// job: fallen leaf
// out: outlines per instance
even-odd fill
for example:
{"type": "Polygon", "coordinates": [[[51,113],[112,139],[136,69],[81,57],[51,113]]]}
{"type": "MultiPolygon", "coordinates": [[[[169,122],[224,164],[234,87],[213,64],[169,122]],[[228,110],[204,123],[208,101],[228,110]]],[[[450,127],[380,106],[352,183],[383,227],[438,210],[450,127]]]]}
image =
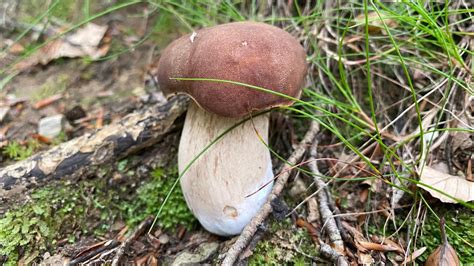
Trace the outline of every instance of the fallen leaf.
{"type": "Polygon", "coordinates": [[[158,265],[158,261],[155,256],[151,255],[150,256],[147,262],[147,265],[152,266],[156,266],[158,265]]]}
{"type": "Polygon", "coordinates": [[[360,253],[358,253],[358,263],[361,265],[370,265],[374,264],[375,261],[370,254],[360,253]]]}
{"type": "Polygon", "coordinates": [[[445,223],[444,218],[441,218],[440,223],[441,232],[441,236],[443,239],[443,243],[430,255],[425,263],[426,266],[436,265],[443,266],[455,266],[460,265],[459,259],[453,247],[448,242],[445,230],[445,223]]]}
{"type": "Polygon", "coordinates": [[[101,41],[107,31],[108,27],[106,26],[102,26],[92,23],[88,23],[88,24],[72,33],[64,35],[64,36],[49,43],[37,51],[29,58],[15,65],[15,68],[20,71],[24,71],[28,68],[38,64],[42,64],[44,65],[55,59],[66,57],[70,58],[88,56],[94,59],[100,58],[108,52],[110,45],[106,44],[101,45],[101,41]]]}
{"type": "Polygon", "coordinates": [[[363,241],[359,241],[359,245],[368,250],[372,250],[385,252],[394,251],[399,251],[399,248],[388,245],[381,244],[377,243],[363,241]]]}
{"type": "Polygon", "coordinates": [[[147,262],[150,256],[151,255],[147,254],[139,258],[135,259],[135,265],[140,266],[148,265],[147,264],[147,262]]]}
{"type": "Polygon", "coordinates": [[[375,235],[371,237],[372,241],[377,242],[381,244],[385,245],[397,252],[401,254],[404,254],[405,252],[403,248],[399,244],[392,240],[388,238],[382,238],[378,236],[375,235]]]}
{"type": "Polygon", "coordinates": [[[458,199],[468,202],[474,200],[474,182],[471,182],[462,177],[458,176],[451,175],[440,171],[428,166],[425,166],[422,171],[419,175],[421,184],[418,184],[418,186],[427,191],[434,197],[444,202],[449,203],[457,203],[454,199],[445,195],[446,194],[458,199]],[[432,189],[426,186],[429,186],[445,193],[445,194],[432,189]]]}
{"type": "Polygon", "coordinates": [[[422,248],[415,250],[411,255],[407,256],[402,264],[403,265],[405,265],[413,261],[420,256],[426,251],[427,247],[422,247],[422,248]]]}

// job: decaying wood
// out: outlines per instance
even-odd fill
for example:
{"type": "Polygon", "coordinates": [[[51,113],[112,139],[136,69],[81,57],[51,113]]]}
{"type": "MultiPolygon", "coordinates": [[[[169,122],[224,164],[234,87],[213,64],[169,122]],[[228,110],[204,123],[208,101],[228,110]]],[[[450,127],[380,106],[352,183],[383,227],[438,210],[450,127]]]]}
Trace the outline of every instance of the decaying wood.
{"type": "Polygon", "coordinates": [[[92,174],[100,167],[160,141],[172,126],[174,121],[187,109],[188,97],[180,96],[171,99],[164,104],[154,106],[140,110],[126,116],[119,121],[94,132],[89,133],[61,144],[49,150],[37,154],[27,159],[6,167],[0,170],[0,203],[11,197],[19,195],[26,190],[43,185],[52,180],[66,179],[72,179],[92,174]]]}
{"type": "Polygon", "coordinates": [[[283,189],[290,175],[291,170],[296,163],[301,160],[307,148],[313,141],[319,129],[319,125],[316,121],[312,121],[309,129],[302,140],[293,152],[280,172],[281,173],[276,181],[271,194],[268,198],[267,201],[257,214],[245,228],[238,238],[236,242],[231,246],[226,255],[222,265],[233,265],[236,261],[239,255],[247,246],[253,237],[257,230],[259,225],[263,223],[266,218],[272,211],[272,201],[276,199],[283,189]]]}

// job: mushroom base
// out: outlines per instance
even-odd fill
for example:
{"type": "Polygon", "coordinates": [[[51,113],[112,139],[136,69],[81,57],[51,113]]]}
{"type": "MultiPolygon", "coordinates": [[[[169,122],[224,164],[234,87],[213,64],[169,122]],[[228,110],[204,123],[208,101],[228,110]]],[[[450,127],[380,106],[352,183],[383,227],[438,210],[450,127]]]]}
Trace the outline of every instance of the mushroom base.
{"type": "MultiPolygon", "coordinates": [[[[273,183],[273,176],[270,152],[263,142],[268,143],[269,114],[265,114],[253,118],[234,128],[213,145],[193,163],[189,167],[180,180],[182,190],[188,206],[206,230],[218,235],[226,236],[239,234],[256,214],[266,201],[271,191],[273,183]]],[[[193,101],[189,107],[180,141],[177,165],[181,174],[195,158],[214,140],[222,133],[242,120],[217,116],[201,109],[193,101]]]]}

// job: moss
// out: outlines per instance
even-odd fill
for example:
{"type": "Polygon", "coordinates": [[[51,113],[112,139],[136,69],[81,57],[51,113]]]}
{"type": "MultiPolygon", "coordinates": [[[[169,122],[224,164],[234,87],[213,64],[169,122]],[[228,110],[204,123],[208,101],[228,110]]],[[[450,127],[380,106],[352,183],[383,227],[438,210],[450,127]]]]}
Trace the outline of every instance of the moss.
{"type": "MultiPolygon", "coordinates": [[[[436,207],[435,211],[440,217],[444,215],[446,222],[447,229],[446,231],[449,242],[457,252],[459,258],[462,263],[470,263],[474,262],[474,248],[471,246],[474,245],[474,227],[472,226],[474,223],[474,210],[463,207],[459,207],[451,205],[442,205],[436,207]],[[467,244],[463,241],[467,241],[470,245],[467,244]]],[[[425,261],[431,252],[432,252],[440,245],[442,241],[440,233],[439,222],[437,218],[431,213],[429,213],[422,228],[422,235],[418,241],[418,247],[427,246],[427,251],[421,256],[419,261],[425,261]]]]}
{"type": "MultiPolygon", "coordinates": [[[[66,239],[71,243],[77,242],[76,238],[83,235],[96,236],[104,236],[110,231],[110,227],[119,216],[132,227],[143,220],[147,216],[156,214],[162,200],[170,189],[177,176],[176,169],[168,171],[158,169],[152,172],[152,178],[136,189],[126,186],[122,186],[118,189],[111,189],[106,178],[99,178],[91,180],[82,181],[78,184],[68,184],[63,182],[36,190],[31,195],[31,202],[8,211],[0,221],[0,264],[16,264],[20,258],[26,261],[34,262],[36,257],[46,251],[53,253],[57,247],[57,240],[66,239]]],[[[178,224],[189,228],[193,225],[195,220],[187,206],[178,186],[177,190],[172,193],[168,204],[164,207],[159,224],[164,229],[174,229],[178,224]]],[[[128,160],[117,163],[116,167],[125,171],[128,160]]],[[[129,170],[124,174],[134,176],[134,172],[129,170]]],[[[105,175],[111,171],[103,170],[105,175]]]]}
{"type": "Polygon", "coordinates": [[[18,161],[23,160],[31,156],[34,152],[38,150],[40,146],[39,142],[33,139],[28,141],[25,145],[23,145],[16,141],[9,142],[7,146],[3,149],[3,154],[7,156],[10,159],[18,161]]]}
{"type": "MultiPolygon", "coordinates": [[[[127,223],[133,226],[140,222],[148,216],[157,214],[161,204],[172,187],[178,176],[176,168],[166,171],[160,168],[153,170],[151,180],[137,189],[137,199],[127,204],[123,205],[122,210],[125,215],[127,223]]],[[[178,185],[172,193],[171,193],[167,203],[164,207],[158,221],[159,226],[166,230],[173,229],[180,225],[187,227],[189,230],[195,222],[195,218],[189,210],[187,206],[179,185],[178,185]]]]}
{"type": "Polygon", "coordinates": [[[306,265],[311,264],[312,261],[302,253],[313,257],[317,256],[316,248],[309,236],[305,230],[294,226],[288,218],[283,222],[272,222],[269,232],[266,233],[266,238],[260,241],[255,248],[252,255],[249,260],[249,265],[285,265],[289,264],[300,265],[306,265]]]}
{"type": "MultiPolygon", "coordinates": [[[[79,231],[84,232],[89,221],[87,215],[90,209],[101,209],[96,206],[92,202],[100,202],[101,205],[106,205],[110,199],[100,198],[95,198],[86,192],[101,186],[103,188],[105,184],[99,184],[86,182],[80,185],[69,185],[61,184],[54,186],[50,186],[37,190],[31,194],[32,201],[20,207],[10,210],[6,214],[0,221],[0,255],[7,256],[6,264],[15,264],[20,257],[27,261],[33,261],[39,253],[47,250],[54,251],[54,246],[58,239],[65,237],[71,242],[75,241],[73,233],[79,231]]],[[[102,208],[106,213],[108,209],[102,208]]]]}

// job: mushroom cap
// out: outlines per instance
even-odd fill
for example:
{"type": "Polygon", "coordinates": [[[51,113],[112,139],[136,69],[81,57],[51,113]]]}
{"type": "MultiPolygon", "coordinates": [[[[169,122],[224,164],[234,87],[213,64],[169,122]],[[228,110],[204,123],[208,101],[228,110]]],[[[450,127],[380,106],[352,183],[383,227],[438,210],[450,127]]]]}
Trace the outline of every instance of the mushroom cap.
{"type": "Polygon", "coordinates": [[[203,29],[192,35],[188,34],[172,42],[164,51],[158,64],[158,83],[163,92],[168,95],[183,93],[190,95],[198,105],[208,111],[221,116],[232,117],[243,117],[253,112],[269,109],[273,107],[291,105],[294,101],[273,94],[234,84],[221,82],[176,80],[171,78],[204,78],[234,81],[260,87],[282,93],[295,98],[299,97],[303,86],[307,68],[305,51],[296,39],[285,31],[276,27],[262,23],[250,22],[236,22],[203,29]]]}

